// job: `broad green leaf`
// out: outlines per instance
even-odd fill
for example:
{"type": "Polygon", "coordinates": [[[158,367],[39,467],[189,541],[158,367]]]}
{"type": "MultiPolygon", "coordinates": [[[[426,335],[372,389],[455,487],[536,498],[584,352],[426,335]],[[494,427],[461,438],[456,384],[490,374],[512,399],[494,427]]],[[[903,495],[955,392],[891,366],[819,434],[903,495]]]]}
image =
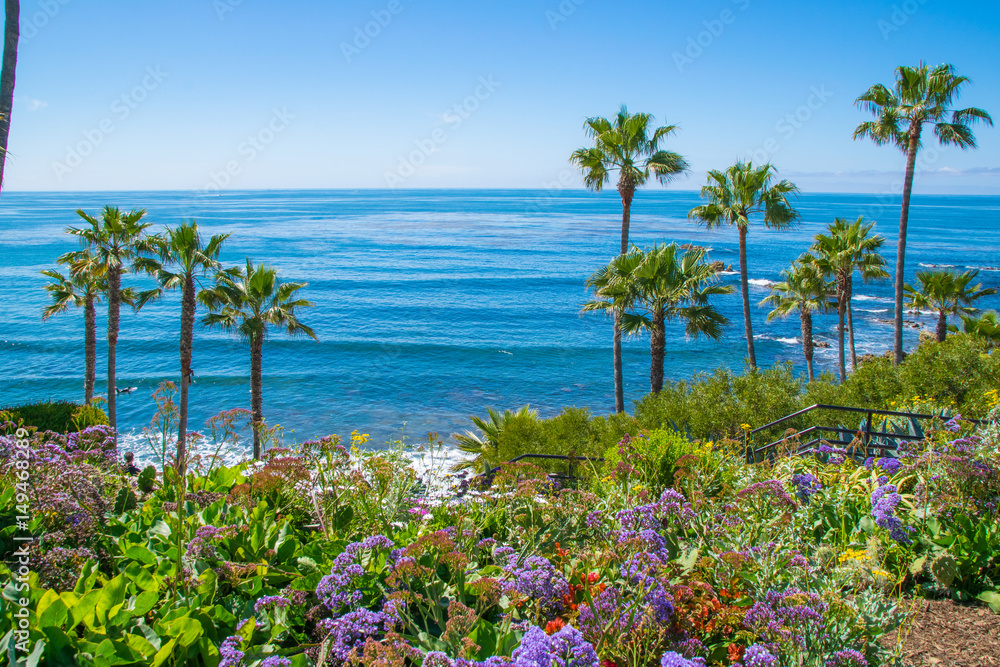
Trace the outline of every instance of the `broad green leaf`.
{"type": "Polygon", "coordinates": [[[1000,614],[1000,592],[996,591],[987,591],[980,593],[976,598],[986,603],[993,612],[1000,614]]]}
{"type": "Polygon", "coordinates": [[[146,565],[155,565],[157,560],[155,556],[150,550],[143,546],[139,545],[134,545],[126,549],[124,553],[125,557],[146,565]]]}

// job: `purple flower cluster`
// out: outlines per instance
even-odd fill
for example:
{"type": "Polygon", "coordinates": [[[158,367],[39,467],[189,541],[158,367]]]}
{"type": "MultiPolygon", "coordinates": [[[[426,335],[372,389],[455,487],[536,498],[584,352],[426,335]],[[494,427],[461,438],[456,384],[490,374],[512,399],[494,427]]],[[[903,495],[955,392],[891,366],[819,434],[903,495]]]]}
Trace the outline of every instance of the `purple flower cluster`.
{"type": "Polygon", "coordinates": [[[823,667],[868,667],[869,663],[861,653],[855,650],[842,650],[833,654],[832,659],[825,662],[823,667]]]}
{"type": "Polygon", "coordinates": [[[695,512],[682,494],[672,489],[667,489],[662,493],[660,498],[657,502],[618,512],[616,518],[620,525],[619,540],[625,540],[632,539],[644,531],[660,531],[672,525],[682,528],[686,527],[695,516],[695,512]]]}
{"type": "Polygon", "coordinates": [[[598,667],[599,661],[592,645],[586,641],[581,633],[571,626],[567,625],[550,637],[537,626],[532,626],[524,636],[521,645],[512,655],[514,667],[598,667]]]}
{"type": "Polygon", "coordinates": [[[890,531],[890,536],[901,544],[910,544],[911,540],[904,527],[902,522],[894,513],[896,508],[902,500],[895,485],[882,483],[885,478],[879,478],[883,485],[877,488],[871,495],[872,509],[871,513],[877,525],[890,531]]]}
{"type": "Polygon", "coordinates": [[[465,658],[457,658],[453,659],[438,650],[426,653],[421,667],[501,667],[511,664],[509,660],[503,657],[495,656],[490,656],[484,661],[472,661],[465,658]]]}
{"type": "Polygon", "coordinates": [[[291,661],[287,658],[279,656],[272,656],[263,660],[260,667],[291,667],[291,661]]]}
{"type": "Polygon", "coordinates": [[[662,657],[660,663],[661,667],[705,667],[705,660],[702,658],[693,658],[689,659],[678,653],[671,651],[665,653],[662,657]]]}
{"type": "Polygon", "coordinates": [[[781,510],[796,510],[797,504],[785,490],[783,484],[777,480],[769,480],[750,485],[738,492],[737,497],[742,500],[748,498],[757,498],[768,502],[773,508],[781,510]]]}
{"type": "Polygon", "coordinates": [[[528,557],[520,566],[512,557],[504,570],[509,578],[503,582],[503,592],[508,595],[517,593],[541,602],[543,609],[549,612],[560,612],[563,607],[562,597],[569,593],[569,585],[563,574],[556,569],[548,559],[540,556],[528,557]]]}
{"type": "Polygon", "coordinates": [[[255,612],[260,612],[263,610],[271,608],[285,608],[290,604],[290,600],[280,595],[276,595],[274,596],[266,596],[259,599],[255,602],[254,608],[255,612]]]}
{"type": "Polygon", "coordinates": [[[585,636],[594,642],[599,641],[605,633],[609,633],[613,636],[623,636],[628,629],[628,620],[624,612],[624,603],[621,595],[615,587],[608,587],[593,597],[591,603],[582,603],[579,607],[579,626],[585,636]]]}
{"type": "Polygon", "coordinates": [[[329,632],[330,646],[329,655],[335,658],[339,665],[347,662],[353,649],[363,645],[370,638],[375,638],[388,632],[399,623],[398,608],[387,603],[381,612],[376,612],[366,609],[361,609],[349,612],[338,618],[321,621],[318,627],[329,632]]]}
{"type": "Polygon", "coordinates": [[[755,644],[747,648],[744,654],[742,665],[745,667],[778,667],[778,660],[765,645],[755,644]]]}
{"type": "Polygon", "coordinates": [[[876,467],[881,471],[890,476],[894,475],[904,466],[898,459],[889,457],[876,459],[870,456],[865,462],[865,466],[869,471],[876,467]]]}
{"type": "Polygon", "coordinates": [[[220,658],[219,667],[239,667],[245,655],[239,648],[241,641],[241,637],[233,635],[226,638],[219,647],[220,658]]]}
{"type": "Polygon", "coordinates": [[[763,601],[755,603],[746,613],[744,619],[745,625],[757,632],[758,636],[773,641],[786,642],[791,641],[801,647],[805,645],[806,635],[822,635],[825,629],[824,617],[828,607],[818,595],[795,588],[790,588],[783,591],[768,591],[763,601]]]}
{"type": "Polygon", "coordinates": [[[197,529],[195,536],[188,545],[186,552],[186,556],[193,558],[202,558],[213,559],[217,558],[217,554],[211,542],[216,540],[228,538],[233,536],[235,532],[235,526],[227,526],[223,528],[218,528],[212,525],[207,525],[197,529]]]}
{"type": "Polygon", "coordinates": [[[791,481],[796,488],[796,495],[802,503],[807,504],[812,496],[820,490],[822,486],[818,478],[810,473],[803,473],[801,474],[796,474],[791,477],[791,481]]]}
{"type": "Polygon", "coordinates": [[[330,574],[322,578],[316,589],[316,594],[320,601],[332,612],[337,613],[345,608],[352,609],[360,603],[363,596],[354,581],[364,574],[364,568],[358,562],[361,552],[376,550],[391,551],[395,545],[392,541],[381,535],[376,535],[359,542],[351,543],[334,560],[330,574]]]}

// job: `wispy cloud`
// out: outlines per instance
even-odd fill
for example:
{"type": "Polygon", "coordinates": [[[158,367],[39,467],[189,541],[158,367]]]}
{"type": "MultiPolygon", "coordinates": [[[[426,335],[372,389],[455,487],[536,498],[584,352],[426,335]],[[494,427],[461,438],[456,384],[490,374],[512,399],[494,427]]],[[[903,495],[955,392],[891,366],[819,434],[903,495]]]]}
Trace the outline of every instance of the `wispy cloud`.
{"type": "Polygon", "coordinates": [[[35,111],[43,109],[48,106],[48,102],[37,99],[31,98],[21,98],[21,100],[27,107],[29,111],[35,111]]]}

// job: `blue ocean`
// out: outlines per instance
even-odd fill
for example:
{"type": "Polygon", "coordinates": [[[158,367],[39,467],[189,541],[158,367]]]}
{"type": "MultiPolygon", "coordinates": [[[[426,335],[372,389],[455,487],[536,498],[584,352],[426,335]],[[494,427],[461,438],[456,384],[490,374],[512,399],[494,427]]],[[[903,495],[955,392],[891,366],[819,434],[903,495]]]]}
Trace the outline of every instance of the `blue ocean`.
{"type": "MultiPolygon", "coordinates": [[[[285,279],[309,282],[302,295],[316,304],[300,315],[318,334],[319,342],[274,332],[264,346],[264,413],[270,423],[283,425],[287,443],[358,430],[380,443],[405,435],[416,440],[433,431],[446,437],[470,427],[469,415],[528,404],[550,417],[566,406],[586,407],[599,415],[613,410],[612,322],[598,315],[581,315],[587,277],[618,252],[621,208],[616,192],[570,191],[299,191],[199,193],[175,192],[5,193],[0,203],[0,298],[4,304],[0,337],[0,407],[50,399],[83,400],[83,311],[71,311],[42,322],[41,313],[48,300],[40,270],[56,267],[57,256],[78,246],[63,229],[81,224],[76,208],[97,214],[104,205],[145,208],[156,228],[195,218],[205,234],[231,232],[222,261],[233,266],[248,256],[276,267],[285,279]]],[[[914,196],[910,222],[907,282],[921,266],[980,267],[982,284],[1000,288],[1000,197],[914,196]]],[[[138,388],[119,400],[119,428],[134,435],[149,423],[155,409],[150,396],[161,382],[178,378],[179,295],[172,293],[138,313],[123,311],[118,357],[118,385],[138,388]]],[[[834,217],[876,219],[876,230],[887,238],[884,256],[894,268],[899,209],[897,199],[865,195],[810,194],[797,200],[803,221],[790,231],[774,232],[755,226],[748,237],[752,300],[765,299],[770,284],[834,217]]],[[[195,333],[191,421],[194,428],[224,409],[249,406],[249,348],[228,334],[198,327],[195,333]]],[[[738,287],[737,235],[731,230],[707,231],[686,220],[688,211],[701,202],[696,192],[641,191],[634,202],[631,240],[641,247],[665,240],[709,246],[711,258],[734,266],[722,279],[738,287]]],[[[717,303],[733,324],[722,341],[686,340],[680,325],[668,330],[666,377],[680,379],[721,366],[742,369],[745,352],[739,291],[717,303]]],[[[887,283],[856,286],[855,313],[859,353],[882,353],[892,347],[892,287],[887,283]]],[[[767,309],[753,308],[758,360],[762,364],[790,361],[804,371],[797,318],[766,323],[767,309]]],[[[624,370],[627,402],[640,398],[649,389],[648,339],[626,340],[624,370]]],[[[823,316],[816,322],[816,338],[831,345],[817,351],[818,370],[836,368],[836,316],[823,316]]],[[[98,312],[98,393],[104,390],[106,312],[98,312]]],[[[908,319],[932,328],[934,317],[909,315],[908,319]]],[[[919,329],[906,328],[908,347],[916,344],[919,329]]],[[[981,301],[985,308],[1000,308],[1000,296],[981,301]]],[[[139,278],[125,284],[150,285],[139,278]]]]}

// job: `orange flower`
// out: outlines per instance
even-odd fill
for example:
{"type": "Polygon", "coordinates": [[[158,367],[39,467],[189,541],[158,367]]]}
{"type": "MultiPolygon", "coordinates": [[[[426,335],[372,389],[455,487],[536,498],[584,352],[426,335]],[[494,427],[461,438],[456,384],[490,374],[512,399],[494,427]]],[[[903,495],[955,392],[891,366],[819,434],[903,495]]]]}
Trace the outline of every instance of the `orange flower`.
{"type": "Polygon", "coordinates": [[[552,635],[562,629],[567,624],[560,618],[555,618],[557,619],[548,622],[545,628],[546,635],[552,635]]]}
{"type": "Polygon", "coordinates": [[[736,644],[730,644],[728,647],[728,656],[731,663],[735,663],[740,661],[743,657],[744,651],[744,647],[740,646],[736,644]]]}

